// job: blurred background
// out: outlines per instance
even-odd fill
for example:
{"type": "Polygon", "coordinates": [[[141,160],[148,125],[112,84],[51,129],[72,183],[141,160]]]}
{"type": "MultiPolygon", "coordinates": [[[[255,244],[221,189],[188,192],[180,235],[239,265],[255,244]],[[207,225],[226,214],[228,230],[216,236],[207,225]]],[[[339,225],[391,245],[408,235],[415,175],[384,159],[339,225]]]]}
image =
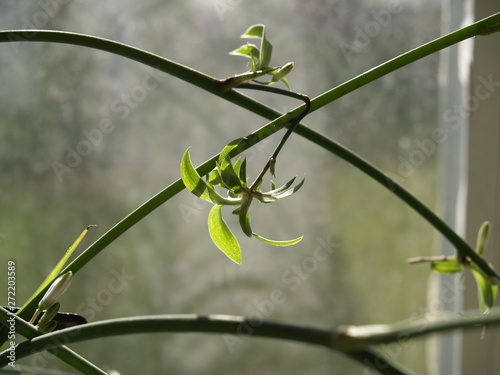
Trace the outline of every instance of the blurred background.
{"type": "MultiPolygon", "coordinates": [[[[332,328],[344,324],[388,323],[411,318],[426,311],[428,266],[407,266],[407,258],[433,254],[435,231],[396,197],[345,162],[297,136],[291,136],[277,163],[278,185],[295,175],[307,177],[302,191],[280,204],[252,206],[253,229],[267,238],[286,239],[304,235],[302,243],[289,248],[275,248],[245,237],[227,211],[226,218],[243,245],[243,264],[235,265],[211,243],[206,223],[210,207],[184,190],[110,245],[74,277],[73,284],[61,301],[62,310],[80,313],[92,321],[136,315],[190,313],[216,313],[259,316],[278,321],[332,328]],[[284,293],[284,301],[265,312],[262,307],[276,288],[284,293]]],[[[86,225],[95,224],[78,249],[83,250],[125,216],[177,178],[182,154],[189,146],[195,166],[217,153],[230,141],[263,126],[267,121],[186,83],[129,60],[101,51],[61,44],[16,42],[0,44],[0,265],[6,269],[8,259],[17,262],[17,304],[23,304],[86,225]]],[[[308,1],[245,2],[240,0],[144,1],[49,0],[0,2],[1,29],[41,28],[80,32],[114,40],[147,50],[221,79],[245,71],[248,60],[227,54],[245,42],[238,38],[251,24],[264,23],[273,48],[273,66],[295,61],[295,70],[288,76],[293,90],[314,97],[385,61],[441,35],[440,5],[432,1],[308,1]]],[[[303,122],[358,153],[395,178],[433,209],[439,209],[439,143],[431,150],[422,146],[438,125],[438,55],[433,55],[380,79],[308,116],[303,122]]],[[[342,356],[317,347],[247,337],[231,343],[222,336],[190,334],[157,334],[111,338],[70,346],[97,365],[126,374],[236,374],[365,374],[363,367],[342,356]]],[[[420,373],[426,372],[424,339],[381,348],[382,352],[420,373]]],[[[257,174],[279,140],[281,132],[247,152],[250,176],[257,174]]],[[[245,91],[281,112],[290,111],[301,103],[269,94],[245,91]]],[[[28,366],[69,371],[57,358],[33,357],[19,362],[28,366]]],[[[6,277],[0,277],[0,290],[6,290],[6,277]]]]}

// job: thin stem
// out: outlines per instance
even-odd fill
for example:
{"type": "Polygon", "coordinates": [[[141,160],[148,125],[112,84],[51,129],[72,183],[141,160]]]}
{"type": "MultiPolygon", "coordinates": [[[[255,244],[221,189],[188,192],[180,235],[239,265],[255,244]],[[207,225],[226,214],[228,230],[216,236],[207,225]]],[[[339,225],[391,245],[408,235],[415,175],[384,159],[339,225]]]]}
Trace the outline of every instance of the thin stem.
{"type": "MultiPolygon", "coordinates": [[[[221,315],[201,315],[189,314],[149,316],[113,319],[77,326],[35,337],[16,346],[16,359],[45,350],[59,348],[61,345],[119,335],[143,333],[174,332],[189,332],[212,333],[236,335],[240,338],[261,337],[280,339],[321,346],[341,352],[366,365],[376,368],[384,374],[409,374],[403,370],[399,370],[388,360],[372,351],[371,347],[375,345],[394,343],[402,345],[411,339],[425,335],[459,329],[476,329],[486,325],[500,325],[500,311],[495,311],[488,315],[470,318],[425,316],[418,320],[414,319],[394,324],[355,326],[344,326],[334,330],[328,330],[274,322],[264,321],[256,325],[254,320],[239,316],[221,315]],[[367,354],[373,362],[367,361],[367,354]]],[[[9,350],[0,353],[0,368],[8,364],[9,350]]],[[[13,315],[0,308],[0,321],[6,324],[7,318],[13,315]]]]}
{"type": "Polygon", "coordinates": [[[499,31],[498,25],[500,22],[500,12],[470,25],[441,37],[403,54],[369,70],[350,80],[320,95],[312,100],[312,105],[311,112],[316,110],[359,88],[400,68],[467,39],[477,36],[499,31]]]}
{"type": "Polygon", "coordinates": [[[430,262],[441,261],[455,261],[457,257],[453,256],[450,256],[440,255],[438,256],[434,256],[416,257],[408,259],[407,262],[410,264],[426,263],[430,262]]]}
{"type": "Polygon", "coordinates": [[[478,311],[472,311],[462,314],[467,317],[458,316],[449,316],[441,317],[431,314],[418,319],[414,319],[393,324],[354,326],[350,326],[344,327],[343,332],[338,334],[339,341],[337,344],[343,351],[356,350],[374,345],[393,343],[405,344],[408,340],[432,334],[446,332],[458,329],[481,329],[485,326],[495,326],[500,325],[500,311],[497,310],[487,315],[478,315],[478,311]]]}
{"type": "MultiPolygon", "coordinates": [[[[96,366],[75,352],[65,346],[61,346],[56,349],[51,349],[48,351],[55,355],[60,359],[77,370],[84,374],[95,375],[106,375],[106,373],[96,366]]],[[[34,339],[34,338],[42,335],[43,333],[38,331],[35,327],[28,323],[24,320],[0,306],[0,322],[6,327],[11,327],[9,319],[15,319],[15,331],[20,334],[29,339],[34,339]]],[[[7,357],[7,362],[0,365],[0,368],[7,365],[11,361],[7,357]]],[[[3,352],[8,356],[10,355],[10,348],[3,352]]],[[[17,358],[17,351],[16,353],[16,360],[17,358]]],[[[61,345],[64,342],[60,342],[61,345]]]]}
{"type": "Polygon", "coordinates": [[[274,176],[274,165],[276,162],[279,153],[290,136],[300,122],[309,112],[311,105],[310,99],[307,95],[286,90],[274,87],[251,84],[241,84],[236,88],[251,89],[275,93],[301,100],[305,103],[305,108],[299,115],[292,118],[284,123],[283,126],[287,127],[288,129],[276,148],[268,161],[254,182],[250,187],[251,192],[255,190],[261,185],[265,174],[270,168],[272,173],[274,176]]]}
{"type": "MultiPolygon", "coordinates": [[[[199,87],[264,117],[273,120],[250,138],[250,146],[273,134],[285,123],[288,115],[299,115],[304,109],[305,105],[298,107],[285,116],[266,106],[233,90],[224,92],[224,80],[219,80],[177,63],[145,51],[110,40],[87,35],[57,31],[35,30],[12,30],[0,32],[0,42],[11,42],[17,47],[18,42],[52,42],[79,45],[102,50],[129,58],[167,73],[199,87]]],[[[391,60],[311,100],[311,112],[395,70],[449,46],[471,37],[498,31],[500,20],[499,12],[467,27],[448,34],[391,60]]],[[[467,255],[489,276],[500,278],[470,247],[464,240],[414,197],[388,177],[355,154],[323,136],[299,124],[296,128],[296,132],[354,165],[387,187],[423,216],[453,244],[459,252],[467,255]]],[[[68,266],[65,271],[76,271],[132,226],[184,188],[180,178],[119,222],[93,244],[79,257],[68,266]]],[[[205,163],[198,170],[200,174],[205,174],[215,166],[216,156],[205,163]]],[[[33,312],[44,290],[33,300],[23,314],[28,315],[33,312]]],[[[5,329],[0,336],[0,342],[5,341],[5,329]]],[[[237,153],[241,152],[244,148],[238,148],[237,153]]]]}
{"type": "MultiPolygon", "coordinates": [[[[165,315],[125,318],[102,321],[69,328],[34,338],[29,341],[19,344],[16,348],[16,359],[20,359],[33,354],[49,349],[56,352],[61,349],[61,345],[119,335],[138,334],[136,333],[183,332],[214,333],[237,336],[238,338],[261,337],[280,339],[321,346],[331,349],[335,349],[331,344],[336,342],[337,331],[327,330],[265,321],[256,326],[254,321],[240,316],[182,314],[184,315],[165,315]]],[[[344,354],[366,366],[376,368],[381,363],[385,364],[384,374],[410,375],[410,373],[402,370],[399,366],[368,348],[363,348],[358,351],[344,354]]],[[[7,365],[9,350],[0,353],[0,368],[7,365]]]]}
{"type": "Polygon", "coordinates": [[[404,201],[409,206],[412,208],[453,244],[460,255],[469,257],[487,275],[493,278],[500,280],[500,276],[489,266],[487,262],[470,247],[465,240],[461,238],[458,234],[422,202],[397,182],[362,158],[327,137],[304,126],[297,126],[296,133],[340,157],[371,177],[404,201]]]}
{"type": "MultiPolygon", "coordinates": [[[[102,50],[129,58],[167,73],[199,87],[264,117],[274,120],[249,137],[250,145],[260,141],[275,133],[287,121],[287,116],[300,114],[304,110],[305,104],[284,115],[260,103],[233,90],[224,93],[224,80],[218,80],[202,73],[154,54],[120,43],[105,39],[87,35],[57,31],[35,30],[13,30],[0,32],[0,42],[52,42],[79,45],[102,50]]],[[[453,32],[399,56],[311,100],[311,112],[397,69],[449,46],[471,37],[497,31],[494,27],[500,23],[500,12],[464,28],[453,32]]],[[[407,191],[354,153],[331,140],[299,124],[295,129],[296,133],[323,147],[366,173],[391,190],[424,217],[454,245],[458,251],[467,255],[488,275],[500,278],[456,233],[407,191]]],[[[79,257],[64,270],[75,272],[132,226],[184,188],[180,178],[119,222],[93,244],[79,257]]],[[[205,163],[198,170],[200,174],[205,174],[215,166],[216,156],[205,163]]],[[[28,315],[33,312],[37,302],[36,298],[24,314],[28,315]]],[[[238,148],[232,155],[239,153],[248,148],[238,148]]]]}

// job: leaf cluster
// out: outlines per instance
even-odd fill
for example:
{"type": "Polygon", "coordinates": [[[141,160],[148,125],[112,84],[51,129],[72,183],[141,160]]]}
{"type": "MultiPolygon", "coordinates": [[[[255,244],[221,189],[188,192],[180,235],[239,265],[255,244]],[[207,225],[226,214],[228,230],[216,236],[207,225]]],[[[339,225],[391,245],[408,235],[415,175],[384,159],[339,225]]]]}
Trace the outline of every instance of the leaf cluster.
{"type": "Polygon", "coordinates": [[[276,246],[287,246],[297,244],[303,237],[285,241],[278,241],[265,238],[252,231],[249,209],[254,199],[264,203],[271,203],[289,197],[299,190],[304,183],[304,179],[298,184],[293,186],[296,176],[282,186],[277,188],[271,180],[271,190],[264,192],[260,190],[260,186],[249,185],[246,173],[246,159],[238,158],[233,165],[228,154],[244,139],[240,138],[227,145],[220,154],[216,166],[207,176],[205,181],[197,172],[191,161],[189,149],[185,152],[181,162],[180,170],[183,183],[195,196],[214,204],[208,216],[208,226],[210,235],[215,245],[236,263],[241,263],[241,250],[238,241],[227,225],[222,216],[222,206],[238,206],[231,212],[238,216],[240,226],[244,234],[250,237],[254,237],[265,243],[276,246]],[[216,191],[216,187],[227,190],[227,197],[223,196],[216,191]]]}
{"type": "Polygon", "coordinates": [[[294,62],[289,62],[282,66],[278,67],[271,67],[270,65],[272,54],[272,45],[266,37],[265,26],[261,24],[257,24],[249,27],[240,37],[244,39],[260,39],[260,47],[257,47],[255,44],[247,43],[229,53],[232,55],[242,56],[251,59],[251,68],[248,72],[252,74],[243,74],[238,76],[234,86],[235,86],[251,79],[255,82],[262,84],[270,84],[282,81],[290,91],[290,84],[285,76],[293,70],[294,62]],[[262,75],[271,75],[270,80],[266,82],[258,81],[254,79],[262,75]]]}

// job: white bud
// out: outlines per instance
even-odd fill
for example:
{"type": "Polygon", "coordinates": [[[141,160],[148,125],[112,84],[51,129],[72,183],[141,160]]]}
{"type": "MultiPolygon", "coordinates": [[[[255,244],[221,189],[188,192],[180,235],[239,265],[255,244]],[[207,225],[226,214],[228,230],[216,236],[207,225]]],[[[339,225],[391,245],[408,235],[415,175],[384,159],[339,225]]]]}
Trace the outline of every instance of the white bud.
{"type": "Polygon", "coordinates": [[[71,271],[69,271],[54,281],[40,302],[38,309],[41,310],[47,310],[58,301],[60,297],[64,294],[69,287],[71,282],[72,276],[73,275],[71,271]]]}

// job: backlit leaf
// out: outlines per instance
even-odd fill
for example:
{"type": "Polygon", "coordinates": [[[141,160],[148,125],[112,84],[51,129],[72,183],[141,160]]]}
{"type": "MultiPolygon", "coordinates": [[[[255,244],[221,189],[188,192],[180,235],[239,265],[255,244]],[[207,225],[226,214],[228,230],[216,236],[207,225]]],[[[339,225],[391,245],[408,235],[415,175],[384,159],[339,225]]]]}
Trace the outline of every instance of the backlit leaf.
{"type": "Polygon", "coordinates": [[[298,238],[286,241],[279,241],[267,239],[253,232],[253,236],[265,243],[275,246],[279,246],[281,247],[294,245],[301,241],[303,237],[304,236],[302,236],[298,238]]]}
{"type": "Polygon", "coordinates": [[[241,250],[237,240],[230,230],[222,217],[221,211],[222,205],[215,205],[211,210],[208,217],[208,226],[210,235],[215,245],[230,258],[230,259],[239,264],[241,263],[241,250]]]}
{"type": "Polygon", "coordinates": [[[257,24],[249,27],[241,36],[241,38],[262,38],[264,31],[265,26],[262,24],[257,24]]]}
{"type": "Polygon", "coordinates": [[[181,177],[185,186],[194,194],[200,198],[215,204],[232,205],[236,205],[240,203],[240,199],[231,199],[225,198],[218,194],[213,187],[202,179],[192,164],[189,153],[189,149],[187,149],[183,156],[180,169],[181,177]]]}
{"type": "Polygon", "coordinates": [[[443,260],[436,260],[431,262],[431,269],[436,272],[447,274],[455,273],[464,271],[463,270],[463,268],[462,264],[460,264],[456,258],[451,258],[453,259],[443,260]]]}
{"type": "Polygon", "coordinates": [[[219,163],[222,164],[223,162],[233,149],[235,149],[241,142],[241,141],[245,139],[246,138],[239,138],[232,141],[227,145],[225,146],[219,155],[219,163]]]}
{"type": "Polygon", "coordinates": [[[238,212],[239,216],[239,222],[241,227],[243,231],[248,237],[252,237],[252,232],[250,218],[249,209],[252,199],[252,197],[248,195],[244,195],[242,203],[240,207],[240,211],[238,212]]]}
{"type": "Polygon", "coordinates": [[[498,290],[498,286],[489,283],[487,279],[479,272],[473,269],[472,268],[472,272],[478,287],[478,293],[479,305],[482,312],[486,314],[490,311],[493,306],[494,306],[498,290]]]}

